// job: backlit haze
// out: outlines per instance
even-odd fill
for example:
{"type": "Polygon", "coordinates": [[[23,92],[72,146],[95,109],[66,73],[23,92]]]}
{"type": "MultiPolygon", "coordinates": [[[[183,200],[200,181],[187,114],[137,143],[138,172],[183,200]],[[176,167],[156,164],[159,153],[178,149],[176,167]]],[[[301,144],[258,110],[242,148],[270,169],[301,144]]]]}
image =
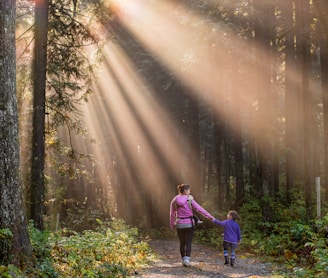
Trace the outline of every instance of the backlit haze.
{"type": "MultiPolygon", "coordinates": [[[[96,155],[98,175],[103,186],[110,188],[110,192],[116,192],[116,204],[120,193],[126,196],[123,200],[128,203],[129,195],[137,196],[141,192],[152,195],[155,203],[166,210],[163,217],[167,218],[168,200],[175,194],[177,182],[189,182],[194,192],[202,181],[199,169],[199,150],[195,150],[187,138],[179,138],[179,127],[166,108],[154,87],[147,84],[144,73],[137,69],[131,58],[135,53],[129,53],[127,46],[123,47],[119,42],[126,34],[157,60],[158,64],[167,72],[171,72],[185,87],[192,98],[209,107],[216,118],[226,121],[230,129],[234,130],[235,125],[243,125],[243,119],[248,123],[247,130],[248,141],[268,142],[266,128],[274,123],[278,125],[284,123],[284,117],[276,114],[277,106],[282,105],[271,101],[271,94],[282,94],[279,89],[274,92],[268,91],[268,83],[272,82],[270,71],[270,52],[258,45],[256,40],[244,39],[224,23],[206,20],[199,14],[188,11],[180,1],[114,0],[108,2],[107,8],[114,13],[116,22],[120,22],[120,26],[103,26],[103,30],[113,34],[113,41],[106,43],[104,61],[97,77],[98,81],[95,87],[95,92],[83,109],[84,121],[91,137],[97,141],[87,148],[96,155]],[[123,180],[115,175],[119,172],[124,176],[123,180]],[[143,184],[142,189],[134,185],[143,184]],[[124,188],[119,191],[116,187],[124,188]]],[[[276,143],[278,139],[270,138],[272,144],[276,143]]],[[[225,7],[232,10],[236,7],[225,7]]]]}

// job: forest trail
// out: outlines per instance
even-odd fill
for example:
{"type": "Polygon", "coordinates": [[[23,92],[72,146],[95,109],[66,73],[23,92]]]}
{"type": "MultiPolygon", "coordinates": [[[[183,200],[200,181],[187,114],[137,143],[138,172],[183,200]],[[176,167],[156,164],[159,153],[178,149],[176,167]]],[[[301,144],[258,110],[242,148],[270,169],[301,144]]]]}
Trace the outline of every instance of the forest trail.
{"type": "Polygon", "coordinates": [[[206,246],[193,243],[192,250],[191,267],[186,267],[182,266],[179,254],[179,242],[174,240],[152,240],[148,243],[152,249],[158,256],[158,260],[152,264],[149,268],[142,269],[135,277],[150,278],[160,278],[193,277],[198,278],[209,277],[226,278],[230,277],[243,278],[258,278],[273,277],[273,272],[277,271],[276,266],[268,262],[263,262],[253,256],[241,253],[237,251],[237,255],[236,262],[234,267],[224,265],[222,255],[222,251],[219,247],[213,248],[206,246]]]}

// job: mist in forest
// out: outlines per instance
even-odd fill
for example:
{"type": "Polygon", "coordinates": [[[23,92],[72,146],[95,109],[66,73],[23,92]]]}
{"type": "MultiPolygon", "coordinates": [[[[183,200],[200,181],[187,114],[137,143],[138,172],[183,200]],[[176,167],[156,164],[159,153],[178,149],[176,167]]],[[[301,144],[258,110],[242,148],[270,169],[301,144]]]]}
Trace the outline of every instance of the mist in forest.
{"type": "MultiPolygon", "coordinates": [[[[114,39],[106,44],[103,64],[97,75],[98,81],[93,95],[83,109],[85,124],[95,143],[88,146],[88,150],[95,154],[97,176],[113,206],[113,214],[124,215],[128,220],[150,218],[153,207],[160,210],[163,223],[167,220],[168,203],[175,193],[177,184],[183,182],[190,183],[193,191],[198,197],[203,192],[204,174],[200,173],[203,150],[199,147],[198,134],[203,133],[213,137],[212,141],[219,140],[211,127],[207,129],[199,126],[200,115],[206,114],[213,122],[224,123],[226,130],[244,138],[249,146],[256,146],[258,154],[263,156],[273,152],[273,146],[280,144],[284,134],[276,131],[285,129],[285,84],[285,58],[283,53],[273,56],[272,49],[264,46],[262,34],[272,27],[269,18],[266,26],[256,26],[260,39],[251,39],[236,33],[237,26],[243,24],[241,15],[234,26],[219,21],[215,24],[204,19],[201,14],[192,13],[179,1],[158,1],[156,5],[150,1],[114,1],[109,1],[108,7],[114,14],[114,19],[111,25],[104,28],[113,35],[114,39]],[[192,124],[197,134],[183,134],[184,126],[193,129],[192,124]],[[185,114],[184,110],[193,111],[196,117],[185,114]],[[272,64],[277,65],[273,72],[272,64]],[[149,214],[143,216],[145,211],[149,214]]],[[[301,81],[300,77],[296,71],[288,76],[290,83],[297,84],[301,81]]],[[[290,114],[298,114],[298,103],[289,103],[288,110],[290,114]]],[[[293,125],[298,125],[300,120],[295,116],[293,125]]]]}

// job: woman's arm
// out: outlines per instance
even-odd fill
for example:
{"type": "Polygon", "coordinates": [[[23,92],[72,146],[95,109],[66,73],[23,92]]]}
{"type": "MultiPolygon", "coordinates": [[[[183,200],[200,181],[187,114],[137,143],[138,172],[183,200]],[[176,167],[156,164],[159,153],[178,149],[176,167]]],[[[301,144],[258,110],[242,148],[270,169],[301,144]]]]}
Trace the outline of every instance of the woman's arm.
{"type": "Polygon", "coordinates": [[[193,199],[191,205],[192,203],[192,209],[193,209],[201,214],[205,217],[211,220],[215,219],[214,218],[212,215],[201,206],[193,199]]]}
{"type": "Polygon", "coordinates": [[[170,225],[171,229],[174,229],[176,216],[176,211],[175,198],[171,201],[170,208],[170,225]]]}

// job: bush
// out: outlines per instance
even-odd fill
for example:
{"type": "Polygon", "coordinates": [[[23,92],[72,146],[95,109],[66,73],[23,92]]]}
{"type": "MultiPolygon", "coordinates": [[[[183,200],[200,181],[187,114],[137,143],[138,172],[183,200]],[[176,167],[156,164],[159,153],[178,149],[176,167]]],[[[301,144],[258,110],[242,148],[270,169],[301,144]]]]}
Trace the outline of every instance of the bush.
{"type": "Polygon", "coordinates": [[[328,231],[328,213],[322,219],[315,222],[318,232],[313,234],[311,241],[307,242],[306,245],[308,247],[312,250],[311,254],[314,260],[314,264],[312,269],[308,270],[306,274],[310,274],[314,277],[326,277],[328,272],[328,248],[327,250],[328,242],[328,237],[327,239],[328,231]]]}
{"type": "Polygon", "coordinates": [[[328,272],[328,253],[327,249],[328,219],[328,214],[322,220],[314,222],[308,222],[303,198],[298,198],[288,208],[280,202],[266,197],[262,200],[252,200],[244,205],[240,212],[243,218],[242,232],[243,236],[243,244],[256,253],[263,255],[274,256],[278,260],[287,264],[293,268],[293,273],[290,277],[315,277],[325,277],[328,272]]]}
{"type": "Polygon", "coordinates": [[[196,229],[195,232],[195,242],[197,242],[199,243],[217,246],[222,246],[222,242],[223,238],[222,234],[223,230],[221,226],[217,226],[217,225],[211,229],[203,228],[201,227],[196,229]]]}
{"type": "Polygon", "coordinates": [[[137,229],[128,227],[122,220],[116,220],[110,223],[103,224],[95,231],[88,230],[80,234],[76,234],[66,237],[55,237],[51,239],[53,246],[51,253],[53,259],[54,267],[60,276],[69,277],[123,277],[134,273],[134,271],[147,262],[151,260],[152,256],[148,244],[145,242],[137,240],[138,233],[137,229]]]}
{"type": "Polygon", "coordinates": [[[58,277],[58,273],[55,270],[52,264],[52,260],[51,253],[52,247],[49,242],[50,232],[48,231],[40,231],[34,227],[32,220],[29,224],[29,232],[31,243],[33,250],[34,259],[35,265],[33,269],[27,269],[25,273],[32,277],[51,277],[55,278],[58,277]]]}
{"type": "Polygon", "coordinates": [[[15,266],[10,264],[11,265],[6,266],[4,265],[0,265],[0,277],[6,278],[19,277],[23,277],[22,275],[22,271],[15,266]]]}
{"type": "Polygon", "coordinates": [[[154,259],[147,242],[138,240],[138,229],[128,227],[123,220],[113,220],[105,224],[98,220],[98,228],[95,230],[87,230],[80,233],[64,229],[56,233],[52,233],[48,231],[40,231],[34,228],[33,223],[29,224],[29,231],[33,253],[33,257],[30,261],[34,262],[34,266],[27,269],[19,269],[12,265],[0,265],[0,277],[41,277],[45,278],[49,277],[53,278],[60,277],[125,277],[134,273],[138,268],[154,259]]]}

